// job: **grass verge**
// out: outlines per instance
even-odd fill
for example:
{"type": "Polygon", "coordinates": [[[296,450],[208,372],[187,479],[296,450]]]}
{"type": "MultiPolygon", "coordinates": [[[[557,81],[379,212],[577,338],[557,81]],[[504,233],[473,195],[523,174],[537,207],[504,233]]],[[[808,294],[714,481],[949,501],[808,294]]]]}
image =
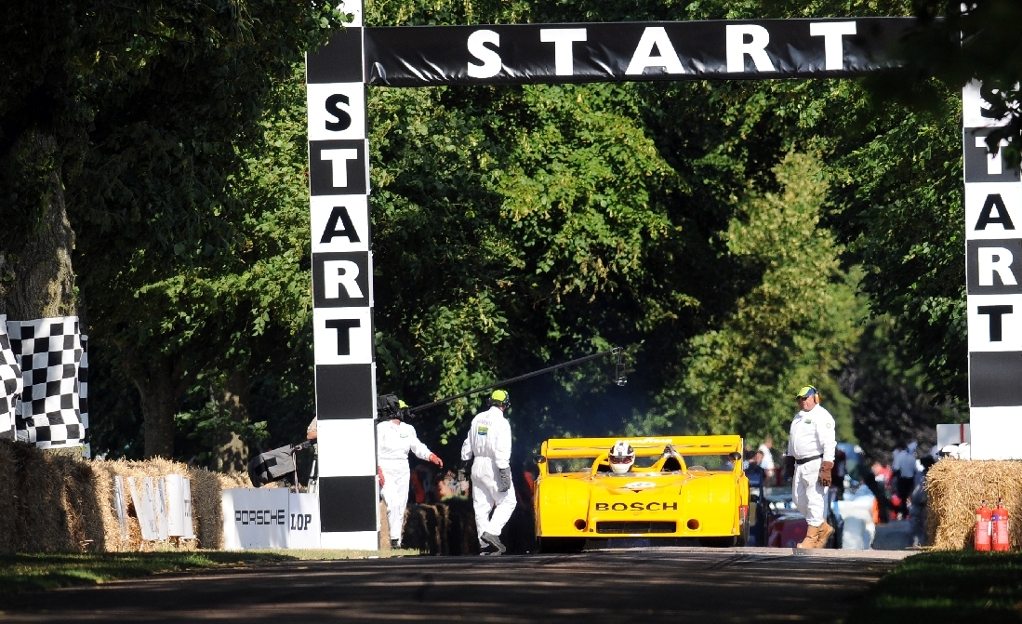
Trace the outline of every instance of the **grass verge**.
{"type": "MultiPolygon", "coordinates": [[[[327,550],[235,551],[171,551],[132,553],[74,554],[56,554],[52,553],[0,555],[0,605],[11,596],[62,587],[93,585],[120,579],[138,578],[162,573],[258,565],[294,560],[316,560],[362,558],[382,555],[376,552],[327,550]]],[[[409,554],[414,551],[395,551],[389,554],[409,554]]]]}
{"type": "Polygon", "coordinates": [[[863,602],[844,620],[849,623],[866,622],[873,624],[923,622],[927,624],[974,622],[1022,622],[1022,553],[1014,552],[983,553],[943,551],[924,553],[907,558],[873,587],[863,602]]]}

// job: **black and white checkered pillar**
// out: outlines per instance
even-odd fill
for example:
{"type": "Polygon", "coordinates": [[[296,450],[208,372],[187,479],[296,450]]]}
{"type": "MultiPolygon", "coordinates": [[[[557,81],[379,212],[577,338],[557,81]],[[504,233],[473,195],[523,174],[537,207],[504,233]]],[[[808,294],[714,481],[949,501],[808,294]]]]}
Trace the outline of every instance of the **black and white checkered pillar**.
{"type": "Polygon", "coordinates": [[[310,167],[316,412],[318,420],[318,466],[322,548],[378,549],[378,498],[375,445],[375,374],[372,332],[372,266],[368,209],[369,177],[363,53],[362,2],[345,0],[344,11],[355,15],[354,22],[334,34],[329,44],[307,57],[308,126],[310,167]]]}
{"type": "Polygon", "coordinates": [[[77,447],[82,445],[85,433],[80,414],[79,395],[79,370],[83,354],[78,318],[73,316],[38,319],[29,321],[7,321],[6,325],[10,339],[11,349],[20,366],[23,380],[23,390],[16,409],[16,438],[33,444],[39,448],[77,447]]]}
{"type": "Polygon", "coordinates": [[[1022,434],[1022,283],[1022,179],[1018,168],[1008,168],[1001,151],[994,156],[987,151],[986,139],[992,128],[1006,123],[1006,119],[994,119],[983,113],[989,109],[980,94],[980,85],[974,81],[963,88],[963,150],[965,193],[966,249],[971,449],[973,459],[1022,459],[1017,441],[1022,434]]]}
{"type": "Polygon", "coordinates": [[[16,409],[23,390],[22,373],[18,358],[15,357],[6,327],[7,326],[6,315],[0,315],[0,439],[11,439],[15,438],[16,409]]]}
{"type": "Polygon", "coordinates": [[[88,383],[88,337],[85,333],[80,335],[81,353],[81,358],[78,371],[78,402],[79,414],[84,434],[83,445],[83,456],[87,458],[92,458],[89,430],[88,383]]]}

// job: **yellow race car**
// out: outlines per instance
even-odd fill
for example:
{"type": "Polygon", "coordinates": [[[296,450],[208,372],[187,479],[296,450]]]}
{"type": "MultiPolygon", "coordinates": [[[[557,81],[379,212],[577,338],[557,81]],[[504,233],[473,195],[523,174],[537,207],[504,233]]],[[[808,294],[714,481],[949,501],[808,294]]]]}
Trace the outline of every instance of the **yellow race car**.
{"type": "Polygon", "coordinates": [[[743,439],[737,435],[549,439],[543,443],[537,461],[539,471],[533,500],[538,547],[541,552],[578,552],[588,540],[608,540],[639,537],[679,542],[679,538],[694,538],[707,545],[745,545],[749,532],[749,484],[742,467],[743,439]],[[632,460],[624,471],[617,453],[632,450],[632,460]]]}

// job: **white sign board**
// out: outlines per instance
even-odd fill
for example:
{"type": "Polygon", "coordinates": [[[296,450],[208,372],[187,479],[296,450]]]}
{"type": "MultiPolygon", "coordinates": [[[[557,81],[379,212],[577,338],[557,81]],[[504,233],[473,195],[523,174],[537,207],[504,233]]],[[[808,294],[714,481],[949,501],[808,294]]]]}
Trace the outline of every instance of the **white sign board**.
{"type": "Polygon", "coordinates": [[[168,521],[168,535],[188,539],[195,539],[192,523],[192,511],[190,489],[190,480],[182,475],[173,474],[165,476],[167,499],[168,521]]]}
{"type": "Polygon", "coordinates": [[[288,537],[288,502],[289,490],[282,488],[257,489],[253,488],[235,488],[222,491],[222,508],[224,527],[224,549],[231,550],[261,548],[286,548],[288,537]]]}
{"type": "Polygon", "coordinates": [[[320,537],[321,531],[318,494],[312,493],[291,493],[289,497],[288,524],[288,548],[317,549],[321,547],[320,537]]]}
{"type": "Polygon", "coordinates": [[[151,541],[163,541],[168,539],[168,518],[164,495],[164,479],[155,479],[151,477],[127,477],[128,485],[133,505],[135,509],[143,539],[151,541]]]}
{"type": "Polygon", "coordinates": [[[292,493],[286,488],[236,488],[222,491],[222,507],[224,527],[224,548],[228,550],[274,548],[293,548],[316,549],[321,547],[321,529],[319,499],[316,494],[292,493]]]}

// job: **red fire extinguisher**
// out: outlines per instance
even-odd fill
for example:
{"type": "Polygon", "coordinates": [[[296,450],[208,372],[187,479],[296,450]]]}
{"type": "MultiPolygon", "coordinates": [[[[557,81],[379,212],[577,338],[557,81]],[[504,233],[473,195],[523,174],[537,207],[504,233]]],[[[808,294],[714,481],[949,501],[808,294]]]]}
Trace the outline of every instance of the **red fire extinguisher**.
{"type": "Polygon", "coordinates": [[[1010,551],[1009,521],[1007,509],[1003,506],[1002,501],[998,499],[997,505],[992,514],[991,526],[992,544],[992,550],[997,551],[1010,551]]]}
{"type": "Polygon", "coordinates": [[[986,506],[985,500],[982,500],[980,506],[976,511],[976,520],[974,532],[974,551],[991,551],[992,517],[993,511],[986,506]]]}

